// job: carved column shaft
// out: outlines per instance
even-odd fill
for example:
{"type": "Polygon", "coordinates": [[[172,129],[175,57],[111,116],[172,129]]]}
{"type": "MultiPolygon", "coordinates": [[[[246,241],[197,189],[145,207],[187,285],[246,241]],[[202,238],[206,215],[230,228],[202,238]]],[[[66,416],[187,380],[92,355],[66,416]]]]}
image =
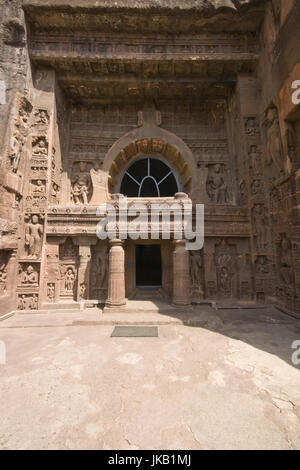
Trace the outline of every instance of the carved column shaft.
{"type": "Polygon", "coordinates": [[[185,240],[174,241],[173,260],[173,303],[179,306],[190,305],[190,283],[189,260],[189,252],[185,249],[185,240]]]}
{"type": "Polygon", "coordinates": [[[108,298],[106,304],[107,307],[117,307],[125,305],[126,301],[125,296],[125,258],[123,244],[121,240],[118,239],[110,241],[109,262],[109,268],[108,291],[108,298]]]}

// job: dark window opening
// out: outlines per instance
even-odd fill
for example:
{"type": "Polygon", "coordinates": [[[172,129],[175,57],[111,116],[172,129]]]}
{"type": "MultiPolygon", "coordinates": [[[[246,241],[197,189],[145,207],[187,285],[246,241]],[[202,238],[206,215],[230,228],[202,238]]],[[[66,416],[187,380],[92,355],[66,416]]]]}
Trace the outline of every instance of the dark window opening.
{"type": "Polygon", "coordinates": [[[152,157],[148,157],[146,158],[142,158],[134,162],[126,171],[123,176],[120,189],[120,192],[126,196],[131,197],[171,197],[180,190],[173,172],[168,165],[161,161],[160,159],[152,157]]]}

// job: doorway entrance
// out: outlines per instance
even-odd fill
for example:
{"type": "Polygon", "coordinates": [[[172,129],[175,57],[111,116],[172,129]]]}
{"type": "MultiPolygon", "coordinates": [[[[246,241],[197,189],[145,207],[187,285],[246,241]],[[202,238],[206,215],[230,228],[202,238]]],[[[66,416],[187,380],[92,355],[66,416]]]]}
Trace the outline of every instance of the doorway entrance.
{"type": "Polygon", "coordinates": [[[160,245],[154,245],[136,245],[136,287],[161,287],[162,283],[162,272],[161,253],[161,249],[160,245]]]}

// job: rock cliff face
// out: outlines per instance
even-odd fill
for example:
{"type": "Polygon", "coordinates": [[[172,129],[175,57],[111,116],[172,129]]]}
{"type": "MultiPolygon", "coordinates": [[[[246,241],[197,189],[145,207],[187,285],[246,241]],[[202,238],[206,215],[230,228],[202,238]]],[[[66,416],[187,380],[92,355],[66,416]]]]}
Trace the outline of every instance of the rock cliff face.
{"type": "Polygon", "coordinates": [[[205,202],[205,248],[189,256],[183,245],[160,239],[162,262],[160,277],[167,295],[184,303],[205,298],[225,302],[276,302],[293,310],[300,311],[300,243],[299,188],[300,108],[290,100],[292,83],[299,78],[300,48],[300,4],[294,0],[150,0],[144,1],[112,0],[0,0],[0,215],[0,313],[13,308],[34,309],[50,304],[109,299],[112,305],[135,291],[136,248],[134,242],[109,244],[96,238],[96,204],[112,198],[118,207],[118,191],[135,193],[134,181],[127,174],[130,165],[143,158],[151,168],[150,158],[159,159],[170,169],[178,194],[187,193],[194,204],[205,202]],[[119,288],[115,287],[109,259],[117,263],[119,288]]]}

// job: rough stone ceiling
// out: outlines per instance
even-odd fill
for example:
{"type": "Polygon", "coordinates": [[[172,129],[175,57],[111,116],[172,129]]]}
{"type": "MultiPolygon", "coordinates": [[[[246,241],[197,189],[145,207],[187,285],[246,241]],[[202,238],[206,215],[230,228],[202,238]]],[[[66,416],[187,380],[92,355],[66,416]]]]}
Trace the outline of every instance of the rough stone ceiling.
{"type": "Polygon", "coordinates": [[[73,0],[68,2],[64,0],[24,0],[23,3],[27,18],[33,30],[48,30],[89,31],[95,30],[108,32],[115,31],[124,31],[128,33],[163,33],[174,34],[201,33],[205,31],[217,32],[222,31],[257,31],[259,27],[263,17],[266,0],[147,0],[143,1],[121,0],[114,2],[110,0],[73,0]]]}
{"type": "Polygon", "coordinates": [[[200,99],[211,96],[225,98],[228,94],[228,89],[233,86],[237,73],[252,72],[255,68],[259,53],[255,45],[265,6],[265,0],[150,0],[140,1],[118,0],[114,3],[110,0],[73,0],[69,3],[65,0],[23,0],[24,7],[29,29],[30,56],[37,69],[50,66],[56,70],[59,83],[67,96],[73,100],[128,101],[142,100],[149,95],[158,99],[200,99]],[[193,45],[197,46],[204,47],[202,54],[192,51],[193,45]],[[139,47],[144,51],[139,54],[130,50],[139,47]],[[241,48],[236,54],[230,47],[241,48]],[[216,47],[215,53],[208,49],[216,47]],[[190,52],[185,52],[185,47],[190,48],[190,52]],[[102,42],[104,49],[101,53],[102,42]],[[149,44],[150,49],[145,52],[149,44]]]}

